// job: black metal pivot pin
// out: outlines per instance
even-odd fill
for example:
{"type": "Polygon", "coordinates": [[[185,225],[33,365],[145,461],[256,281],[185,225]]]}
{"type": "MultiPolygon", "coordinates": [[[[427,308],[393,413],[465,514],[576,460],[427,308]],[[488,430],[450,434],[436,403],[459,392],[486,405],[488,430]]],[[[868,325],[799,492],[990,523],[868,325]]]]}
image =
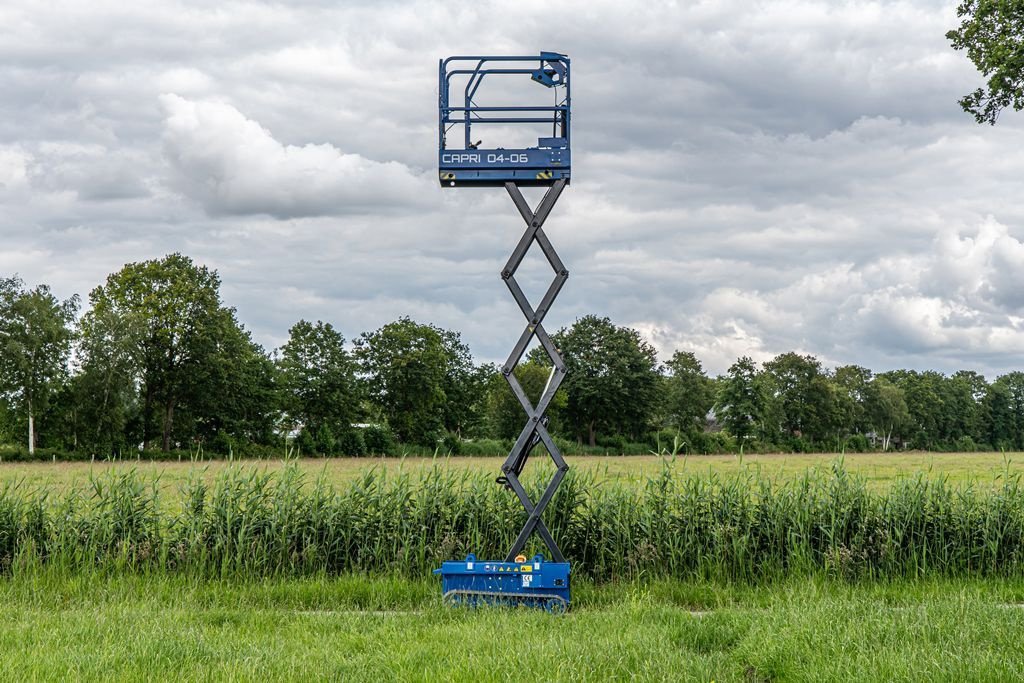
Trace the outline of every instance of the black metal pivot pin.
{"type": "Polygon", "coordinates": [[[566,372],[564,361],[543,326],[543,320],[568,277],[568,272],[543,230],[543,225],[565,186],[565,180],[557,180],[551,185],[535,211],[531,209],[516,183],[508,182],[505,187],[526,223],[527,228],[500,274],[527,320],[527,325],[502,369],[503,375],[526,413],[528,420],[502,466],[503,475],[496,480],[515,492],[528,514],[527,520],[507,555],[506,561],[511,562],[523,549],[531,533],[536,531],[548,548],[554,562],[564,562],[564,556],[541,518],[569,467],[547,430],[545,413],[566,372]],[[544,390],[536,406],[532,405],[514,374],[514,370],[535,335],[553,364],[544,390]],[[534,242],[538,244],[556,275],[535,310],[530,304],[514,276],[523,259],[534,242]],[[519,478],[532,451],[540,443],[544,444],[557,469],[537,503],[533,503],[519,478]]]}

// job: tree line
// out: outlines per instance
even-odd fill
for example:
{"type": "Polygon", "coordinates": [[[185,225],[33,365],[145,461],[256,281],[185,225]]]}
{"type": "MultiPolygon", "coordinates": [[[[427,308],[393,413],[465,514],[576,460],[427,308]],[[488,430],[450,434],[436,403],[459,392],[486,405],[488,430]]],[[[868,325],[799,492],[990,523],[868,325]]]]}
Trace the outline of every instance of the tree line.
{"type": "MultiPolygon", "coordinates": [[[[244,455],[269,453],[350,454],[401,452],[400,444],[457,453],[470,443],[488,443],[497,454],[521,431],[526,417],[497,365],[476,363],[459,333],[403,317],[348,341],[330,322],[300,320],[291,327],[286,343],[269,353],[258,344],[221,298],[219,274],[178,253],[160,259],[128,264],[90,292],[84,316],[77,296],[60,301],[45,284],[29,288],[19,277],[0,279],[0,443],[101,457],[182,450],[244,455]]],[[[551,335],[569,370],[549,409],[549,431],[585,452],[643,452],[832,451],[908,448],[939,450],[1024,449],[1024,372],[1010,372],[990,382],[979,373],[900,370],[878,373],[853,364],[829,369],[813,356],[787,352],[761,364],[743,356],[720,376],[710,377],[692,352],[679,351],[660,364],[654,349],[637,331],[591,314],[551,335]]],[[[539,347],[513,372],[534,403],[547,385],[551,363],[539,347]]]]}

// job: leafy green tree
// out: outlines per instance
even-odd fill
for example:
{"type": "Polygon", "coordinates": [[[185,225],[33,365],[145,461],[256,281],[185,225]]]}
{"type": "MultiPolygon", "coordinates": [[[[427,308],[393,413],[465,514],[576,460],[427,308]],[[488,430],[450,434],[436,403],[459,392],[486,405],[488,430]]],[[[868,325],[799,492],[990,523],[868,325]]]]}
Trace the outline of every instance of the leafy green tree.
{"type": "Polygon", "coordinates": [[[1002,110],[1008,106],[1019,112],[1024,106],[1024,0],[963,0],[957,8],[957,14],[962,20],[960,26],[946,33],[954,49],[967,51],[967,55],[987,81],[985,88],[979,88],[958,100],[964,111],[973,115],[978,123],[995,124],[1002,110]]]}
{"type": "Polygon", "coordinates": [[[447,330],[439,330],[446,358],[445,370],[442,388],[445,395],[443,415],[444,430],[459,437],[481,433],[486,420],[487,406],[486,389],[492,367],[474,365],[470,349],[462,340],[458,332],[447,330]]]}
{"type": "Polygon", "coordinates": [[[13,408],[5,396],[0,393],[0,443],[8,443],[15,440],[15,432],[16,428],[13,408]]]}
{"type": "Polygon", "coordinates": [[[368,391],[372,401],[378,407],[399,440],[433,446],[443,431],[447,397],[445,387],[449,380],[449,366],[451,359],[441,330],[429,324],[419,324],[406,316],[371,333],[363,333],[357,341],[355,354],[367,378],[368,391]]]}
{"type": "Polygon", "coordinates": [[[317,435],[318,445],[328,453],[334,453],[333,438],[349,431],[360,416],[361,390],[357,380],[357,363],[345,348],[345,339],[331,324],[318,321],[314,324],[301,319],[289,331],[289,340],[282,346],[278,366],[284,409],[292,419],[292,427],[301,425],[317,435]]]}
{"type": "Polygon", "coordinates": [[[276,442],[275,427],[281,408],[276,385],[274,364],[261,346],[252,341],[250,333],[237,322],[232,309],[222,308],[214,319],[216,326],[210,329],[204,340],[207,347],[200,356],[207,360],[199,366],[191,386],[195,390],[181,403],[189,416],[189,421],[180,421],[182,438],[193,436],[207,443],[218,437],[228,437],[233,440],[267,445],[276,442]]]}
{"type": "Polygon", "coordinates": [[[1024,372],[1015,371],[999,377],[993,382],[994,387],[998,387],[1005,400],[1005,436],[1015,450],[1024,450],[1024,372]]]}
{"type": "Polygon", "coordinates": [[[106,283],[90,292],[92,307],[83,326],[84,345],[96,366],[96,388],[102,391],[123,391],[123,380],[140,389],[139,405],[140,438],[147,447],[158,429],[163,450],[169,450],[176,435],[184,439],[213,434],[240,420],[256,423],[252,431],[265,432],[270,421],[269,387],[270,369],[265,356],[236,321],[233,310],[223,306],[219,295],[220,279],[216,272],[193,263],[188,257],[175,253],[161,259],[129,264],[107,278],[106,283]],[[260,379],[264,383],[253,387],[251,379],[260,379]],[[98,351],[104,344],[109,345],[110,352],[98,351]]]}
{"type": "MultiPolygon", "coordinates": [[[[487,401],[488,421],[491,434],[500,439],[513,439],[518,437],[526,423],[526,414],[500,371],[492,366],[492,373],[489,377],[487,388],[487,401]]],[[[515,367],[514,373],[529,400],[536,406],[547,384],[550,373],[550,366],[545,365],[537,359],[531,358],[515,367]]],[[[564,412],[566,404],[566,394],[564,389],[559,389],[553,398],[547,413],[550,421],[548,428],[553,434],[559,430],[559,419],[564,412]]]]}
{"type": "Polygon", "coordinates": [[[764,400],[758,387],[757,378],[758,373],[756,365],[751,358],[743,356],[730,366],[725,376],[721,379],[719,393],[717,397],[716,412],[726,431],[742,443],[744,439],[753,437],[764,415],[764,400]]]}
{"type": "MultiPolygon", "coordinates": [[[[645,430],[657,398],[658,375],[655,349],[634,329],[614,325],[609,318],[588,315],[553,335],[552,340],[565,360],[567,375],[561,386],[566,392],[565,418],[567,428],[572,429],[581,443],[585,437],[590,446],[595,446],[598,432],[625,435],[638,438],[645,430]]],[[[543,363],[547,357],[539,347],[531,357],[543,363]]]]}
{"type": "Polygon", "coordinates": [[[902,389],[883,376],[876,376],[867,386],[865,398],[865,416],[882,442],[883,451],[888,450],[893,436],[901,436],[904,429],[910,424],[912,419],[902,389]]]}
{"type": "Polygon", "coordinates": [[[985,397],[982,400],[982,427],[986,442],[997,449],[1014,448],[1016,437],[1015,420],[1011,406],[1012,400],[1010,391],[1005,382],[997,381],[988,387],[985,397]]]}
{"type": "Polygon", "coordinates": [[[945,436],[950,430],[947,424],[951,417],[944,384],[946,379],[942,374],[934,371],[896,370],[879,375],[896,385],[903,393],[910,419],[904,426],[904,436],[910,437],[916,448],[931,449],[943,442],[945,436]]]}
{"type": "Polygon", "coordinates": [[[811,355],[802,356],[791,352],[778,356],[764,365],[764,371],[769,389],[781,408],[783,430],[790,436],[805,436],[813,441],[820,440],[834,431],[840,421],[837,416],[836,394],[835,390],[824,374],[820,362],[811,355]]]}
{"type": "Polygon", "coordinates": [[[855,365],[847,365],[836,368],[833,380],[837,390],[837,398],[840,426],[850,433],[865,434],[872,430],[867,418],[866,409],[868,390],[873,374],[869,369],[855,365]]]}
{"type": "Polygon", "coordinates": [[[692,352],[676,351],[665,365],[667,376],[664,386],[665,408],[669,422],[678,429],[689,434],[702,432],[706,424],[707,415],[714,404],[713,384],[704,371],[700,362],[692,352]]]}
{"type": "Polygon", "coordinates": [[[947,429],[946,439],[950,445],[954,445],[963,438],[969,438],[977,444],[985,441],[983,425],[983,409],[982,402],[988,391],[988,384],[983,375],[972,371],[958,371],[945,380],[946,407],[949,413],[948,418],[945,422],[947,429]]]}
{"type": "Polygon", "coordinates": [[[127,449],[129,443],[141,440],[141,435],[127,435],[129,422],[137,422],[140,415],[136,382],[139,378],[141,365],[139,354],[144,334],[144,321],[139,317],[107,307],[94,308],[85,314],[80,324],[80,335],[77,351],[79,358],[79,371],[72,381],[79,427],[76,433],[82,446],[94,452],[119,453],[127,449]]]}
{"type": "Polygon", "coordinates": [[[22,280],[15,278],[0,279],[0,391],[13,398],[27,418],[27,440],[29,452],[34,453],[37,440],[35,417],[44,410],[54,388],[67,373],[67,362],[73,337],[72,325],[78,308],[78,296],[62,301],[56,298],[45,284],[26,290],[22,280]]]}

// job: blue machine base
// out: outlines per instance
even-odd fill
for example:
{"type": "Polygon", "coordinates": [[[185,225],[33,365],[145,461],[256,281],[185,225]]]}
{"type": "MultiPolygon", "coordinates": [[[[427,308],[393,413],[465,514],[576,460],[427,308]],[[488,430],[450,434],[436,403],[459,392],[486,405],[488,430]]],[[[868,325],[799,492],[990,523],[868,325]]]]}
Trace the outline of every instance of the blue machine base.
{"type": "Polygon", "coordinates": [[[471,553],[464,561],[446,561],[434,573],[442,576],[442,593],[445,600],[451,603],[472,606],[483,604],[513,606],[520,605],[541,608],[551,612],[561,613],[567,610],[570,604],[570,563],[547,562],[540,554],[525,562],[508,562],[480,561],[471,553]]]}

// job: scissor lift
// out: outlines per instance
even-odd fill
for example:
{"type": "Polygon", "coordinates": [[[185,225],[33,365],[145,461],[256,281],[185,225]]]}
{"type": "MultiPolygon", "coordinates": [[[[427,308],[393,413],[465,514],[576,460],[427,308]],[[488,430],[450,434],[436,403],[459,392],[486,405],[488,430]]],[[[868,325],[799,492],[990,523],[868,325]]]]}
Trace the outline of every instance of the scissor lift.
{"type": "Polygon", "coordinates": [[[565,611],[570,604],[569,565],[541,517],[569,468],[548,431],[545,413],[566,372],[565,364],[543,326],[543,320],[569,275],[542,227],[570,178],[570,59],[560,53],[542,52],[537,56],[455,56],[439,62],[439,180],[442,187],[504,186],[528,227],[500,274],[526,318],[526,327],[501,370],[528,419],[505,461],[497,482],[515,493],[529,516],[504,561],[479,561],[472,554],[462,561],[446,561],[435,573],[441,573],[443,596],[451,602],[474,605],[480,602],[541,607],[553,611],[565,611]],[[555,92],[553,105],[480,105],[475,101],[485,77],[520,78],[527,77],[555,92]],[[513,276],[533,243],[537,242],[554,272],[554,278],[536,308],[532,306],[513,276]],[[535,336],[552,361],[550,376],[536,406],[532,405],[513,372],[535,336]],[[538,138],[537,146],[523,148],[481,147],[482,142],[473,142],[473,126],[496,125],[508,134],[550,125],[550,136],[538,138]],[[519,479],[533,449],[543,443],[557,470],[537,502],[533,502],[519,479]],[[522,553],[531,534],[538,534],[550,552],[550,561],[539,554],[528,560],[522,553]],[[543,186],[549,188],[535,211],[520,192],[520,186],[543,186]],[[463,97],[453,106],[450,93],[464,84],[463,97]],[[451,132],[462,127],[461,143],[447,141],[451,132]]]}

